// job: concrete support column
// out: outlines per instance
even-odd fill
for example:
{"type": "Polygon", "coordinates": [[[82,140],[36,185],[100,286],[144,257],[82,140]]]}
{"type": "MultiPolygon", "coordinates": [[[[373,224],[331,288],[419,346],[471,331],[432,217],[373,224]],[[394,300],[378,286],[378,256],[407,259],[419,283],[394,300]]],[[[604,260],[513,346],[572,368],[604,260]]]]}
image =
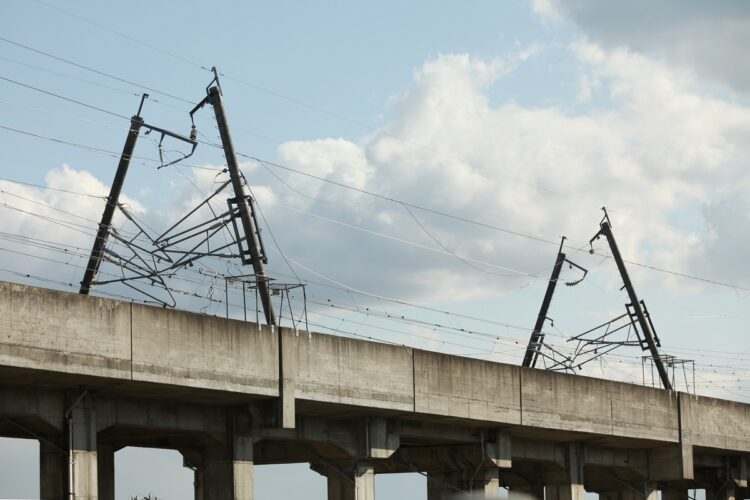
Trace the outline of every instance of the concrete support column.
{"type": "Polygon", "coordinates": [[[428,472],[427,477],[427,500],[447,500],[447,489],[445,483],[445,475],[441,472],[428,472]]]}
{"type": "Polygon", "coordinates": [[[200,466],[195,466],[194,473],[194,500],[203,500],[205,496],[203,488],[204,481],[203,474],[203,468],[200,466]]]}
{"type": "Polygon", "coordinates": [[[62,500],[67,498],[68,454],[65,451],[45,441],[40,441],[40,498],[43,500],[62,500]]]}
{"type": "Polygon", "coordinates": [[[498,468],[472,471],[432,472],[428,473],[428,500],[450,500],[463,497],[467,493],[473,494],[473,498],[500,498],[500,485],[498,468]]]}
{"type": "Polygon", "coordinates": [[[544,486],[527,485],[529,486],[511,486],[508,495],[509,500],[544,500],[544,486]]]}
{"type": "Polygon", "coordinates": [[[96,433],[96,413],[94,408],[85,406],[72,409],[69,422],[71,426],[72,474],[71,488],[72,492],[72,498],[76,500],[97,500],[98,494],[97,452],[96,433]]]}
{"type": "Polygon", "coordinates": [[[576,443],[569,443],[565,459],[564,481],[559,482],[556,480],[551,483],[546,485],[546,500],[584,500],[585,494],[583,483],[583,449],[581,445],[576,443]]]}
{"type": "Polygon", "coordinates": [[[717,491],[708,489],[706,491],[706,500],[736,500],[737,496],[737,490],[730,482],[724,487],[717,491]]]}
{"type": "Polygon", "coordinates": [[[203,496],[199,500],[207,500],[211,499],[222,500],[234,500],[233,464],[231,460],[220,458],[210,458],[203,461],[199,468],[200,470],[199,475],[201,480],[201,492],[203,496]]]}
{"type": "Polygon", "coordinates": [[[213,459],[204,461],[196,470],[195,495],[196,500],[253,500],[254,495],[253,486],[253,463],[248,461],[218,460],[213,459]]]}
{"type": "MultiPolygon", "coordinates": [[[[645,492],[634,489],[622,489],[624,490],[601,492],[599,495],[600,500],[644,500],[644,496],[645,492]]],[[[655,496],[649,500],[656,500],[655,496]]]]}
{"type": "Polygon", "coordinates": [[[328,470],[326,474],[327,478],[328,492],[327,500],[375,500],[375,487],[374,470],[372,466],[368,464],[356,464],[350,474],[340,471],[328,470]]]}
{"type": "Polygon", "coordinates": [[[484,498],[500,498],[500,488],[499,473],[498,469],[489,469],[482,472],[478,475],[484,484],[483,485],[484,498]]]}
{"type": "Polygon", "coordinates": [[[195,481],[195,500],[253,500],[254,494],[253,440],[251,436],[245,435],[234,435],[232,447],[219,447],[206,450],[202,463],[196,468],[195,481]]]}
{"type": "Polygon", "coordinates": [[[582,484],[568,484],[564,485],[546,485],[546,500],[584,500],[585,496],[585,491],[582,484]]]}
{"type": "Polygon", "coordinates": [[[689,495],[687,489],[673,489],[670,488],[666,489],[662,489],[661,492],[662,500],[689,500],[689,495]]]}
{"type": "Polygon", "coordinates": [[[98,489],[98,500],[115,500],[115,450],[112,445],[99,443],[97,446],[97,459],[98,489]]]}
{"type": "Polygon", "coordinates": [[[233,440],[233,459],[232,463],[233,471],[233,482],[234,500],[253,500],[254,496],[254,458],[253,454],[254,442],[252,436],[245,434],[236,434],[233,440]]]}

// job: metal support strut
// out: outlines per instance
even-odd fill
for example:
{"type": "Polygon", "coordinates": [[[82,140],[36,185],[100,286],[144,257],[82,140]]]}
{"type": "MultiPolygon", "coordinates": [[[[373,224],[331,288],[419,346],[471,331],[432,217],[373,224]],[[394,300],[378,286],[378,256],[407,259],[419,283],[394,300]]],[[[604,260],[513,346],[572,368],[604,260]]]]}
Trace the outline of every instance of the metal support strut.
{"type": "Polygon", "coordinates": [[[562,239],[555,264],[552,272],[534,328],[523,361],[522,366],[527,367],[535,367],[544,338],[543,328],[556,287],[562,267],[566,259],[566,255],[562,252],[565,236],[562,239]]]}
{"type": "Polygon", "coordinates": [[[91,253],[79,291],[80,294],[88,295],[93,282],[100,267],[104,248],[105,248],[114,213],[118,203],[120,194],[140,131],[144,123],[140,115],[144,100],[149,94],[144,94],[137,114],[131,118],[131,122],[127,137],[105,207],[91,253]]]}
{"type": "Polygon", "coordinates": [[[192,155],[195,151],[198,143],[195,139],[196,130],[194,126],[189,137],[158,127],[146,123],[140,116],[145,100],[149,95],[144,93],[141,98],[140,104],[136,115],[131,118],[131,122],[127,137],[105,207],[91,253],[80,288],[79,294],[88,295],[97,275],[105,250],[108,237],[111,231],[111,226],[115,210],[118,208],[119,198],[141,128],[146,128],[146,135],[152,131],[162,135],[158,144],[161,163],[160,168],[182,161],[192,155]],[[192,147],[189,153],[184,154],[179,158],[165,164],[162,145],[166,136],[191,145],[192,147]]]}
{"type": "Polygon", "coordinates": [[[252,197],[246,194],[242,177],[239,168],[223,105],[222,95],[216,78],[217,86],[212,86],[207,89],[208,96],[192,110],[191,115],[198,109],[206,103],[211,104],[214,110],[227,163],[228,171],[235,196],[232,202],[236,204],[244,233],[247,247],[258,285],[258,289],[267,325],[276,325],[276,317],[271,299],[270,288],[265,268],[267,259],[264,253],[255,217],[252,197]]]}
{"type": "Polygon", "coordinates": [[[629,297],[631,307],[632,307],[647,344],[663,385],[664,389],[672,390],[672,385],[667,371],[664,365],[662,357],[659,352],[655,337],[650,321],[646,318],[641,301],[638,298],[628,273],[611,229],[611,225],[605,209],[605,215],[600,224],[600,231],[591,239],[591,243],[601,235],[605,236],[629,297]]]}

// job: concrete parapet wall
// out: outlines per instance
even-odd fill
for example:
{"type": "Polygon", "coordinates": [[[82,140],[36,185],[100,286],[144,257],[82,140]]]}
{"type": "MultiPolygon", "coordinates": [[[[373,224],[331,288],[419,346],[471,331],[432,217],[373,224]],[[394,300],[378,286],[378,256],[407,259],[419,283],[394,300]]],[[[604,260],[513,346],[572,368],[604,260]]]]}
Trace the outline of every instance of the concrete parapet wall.
{"type": "Polygon", "coordinates": [[[519,367],[431,352],[414,350],[414,383],[415,411],[419,413],[510,424],[521,424],[521,412],[519,367]]]}
{"type": "Polygon", "coordinates": [[[521,392],[523,405],[522,414],[522,423],[529,426],[612,435],[612,405],[607,381],[532,369],[522,370],[521,392]]]}
{"type": "Polygon", "coordinates": [[[139,305],[132,305],[132,352],[133,380],[180,385],[199,388],[248,393],[264,396],[278,396],[278,374],[276,336],[266,327],[259,331],[257,325],[239,321],[139,305]]]}
{"type": "Polygon", "coordinates": [[[618,436],[636,437],[660,441],[675,442],[679,441],[679,429],[676,393],[650,387],[615,382],[610,384],[612,408],[613,435],[618,436]]]}
{"type": "Polygon", "coordinates": [[[682,411],[690,414],[683,416],[683,433],[692,445],[718,449],[750,452],[750,405],[742,403],[723,400],[708,397],[680,394],[683,400],[682,411]]]}
{"type": "Polygon", "coordinates": [[[285,343],[290,343],[288,351],[294,358],[296,397],[300,399],[403,411],[414,411],[414,385],[412,349],[378,343],[322,334],[313,334],[310,339],[305,333],[297,337],[292,334],[285,337],[285,343]]]}
{"type": "Polygon", "coordinates": [[[131,380],[268,396],[278,396],[278,378],[277,349],[275,337],[266,327],[259,333],[257,325],[196,314],[14,284],[0,282],[0,366],[27,368],[112,379],[131,380]]]}
{"type": "Polygon", "coordinates": [[[0,365],[47,370],[103,377],[129,379],[131,370],[130,357],[130,304],[126,302],[107,300],[10,283],[0,282],[0,365]]]}
{"type": "Polygon", "coordinates": [[[679,441],[679,427],[676,394],[662,390],[592,378],[532,369],[521,369],[522,425],[607,435],[675,442],[679,441]]]}

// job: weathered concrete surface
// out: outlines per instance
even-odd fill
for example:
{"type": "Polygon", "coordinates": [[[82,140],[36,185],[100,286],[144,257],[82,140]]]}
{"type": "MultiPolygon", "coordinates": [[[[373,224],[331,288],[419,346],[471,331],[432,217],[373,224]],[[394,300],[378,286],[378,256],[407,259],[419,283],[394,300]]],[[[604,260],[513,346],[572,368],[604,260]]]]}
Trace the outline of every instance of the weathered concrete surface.
{"type": "Polygon", "coordinates": [[[131,369],[130,328],[130,303],[94,298],[84,300],[76,294],[56,292],[39,288],[2,282],[0,286],[0,365],[32,368],[112,378],[129,378],[131,369]]]}
{"type": "MultiPolygon", "coordinates": [[[[280,346],[278,332],[249,323],[7,283],[0,283],[0,383],[3,370],[23,370],[34,375],[34,388],[57,384],[64,373],[68,388],[95,383],[113,394],[151,398],[168,394],[181,401],[194,404],[193,396],[206,393],[233,396],[233,404],[278,397],[282,386],[285,405],[291,416],[284,416],[285,426],[294,426],[295,402],[316,404],[319,414],[343,416],[372,415],[374,411],[425,422],[504,429],[515,436],[527,429],[527,436],[564,440],[590,438],[647,442],[661,446],[678,444],[686,454],[695,446],[750,453],[750,405],[684,395],[680,406],[677,393],[591,378],[574,376],[322,334],[298,335],[284,330],[280,346]]],[[[25,395],[18,395],[19,408],[23,408],[25,395]]],[[[127,420],[127,408],[117,417],[127,420]]]]}
{"type": "Polygon", "coordinates": [[[680,398],[685,402],[682,406],[683,418],[683,432],[692,445],[723,450],[750,451],[750,405],[741,403],[700,396],[680,394],[680,398]]]}
{"type": "Polygon", "coordinates": [[[327,477],[328,500],[375,500],[375,474],[372,466],[367,464],[357,464],[349,470],[333,470],[329,467],[322,466],[313,467],[327,477]]]}
{"type": "Polygon", "coordinates": [[[676,394],[656,389],[592,378],[532,369],[522,369],[521,374],[522,424],[526,426],[584,432],[595,434],[674,442],[679,441],[679,429],[676,394]]]}
{"type": "Polygon", "coordinates": [[[255,324],[140,305],[132,305],[132,379],[136,380],[266,396],[276,396],[278,392],[278,378],[277,347],[275,338],[266,327],[259,333],[255,324]]]}
{"type": "Polygon", "coordinates": [[[67,486],[66,477],[68,468],[69,460],[68,454],[63,450],[44,441],[41,441],[39,450],[40,498],[45,500],[66,498],[67,486]]]}
{"type": "Polygon", "coordinates": [[[617,383],[610,385],[612,410],[612,434],[616,436],[626,436],[670,442],[678,440],[678,417],[676,396],[664,390],[630,384],[617,383]]]}
{"type": "Polygon", "coordinates": [[[166,429],[183,432],[203,433],[209,436],[224,436],[226,423],[226,415],[223,407],[208,405],[199,405],[147,398],[135,398],[111,397],[105,394],[97,394],[97,432],[106,432],[110,427],[166,429]]]}
{"type": "Polygon", "coordinates": [[[521,411],[519,385],[519,367],[424,351],[414,350],[414,411],[418,413],[478,420],[482,421],[513,424],[521,424],[521,411]]]}
{"type": "Polygon", "coordinates": [[[57,417],[64,412],[65,404],[63,395],[58,392],[43,389],[23,387],[10,387],[0,392],[0,415],[11,414],[18,418],[37,418],[42,421],[44,426],[53,431],[59,431],[63,430],[62,423],[57,417]]]}
{"type": "Polygon", "coordinates": [[[305,334],[296,337],[292,335],[285,336],[285,342],[289,342],[291,355],[295,358],[296,372],[294,376],[296,388],[296,398],[324,402],[406,411],[414,411],[414,383],[412,353],[411,349],[379,343],[367,342],[336,336],[315,334],[310,338],[305,334]]]}
{"type": "Polygon", "coordinates": [[[278,372],[276,342],[271,334],[258,334],[256,325],[117,301],[87,297],[0,282],[0,365],[117,379],[152,382],[222,391],[241,392],[263,396],[277,396],[278,372]]]}

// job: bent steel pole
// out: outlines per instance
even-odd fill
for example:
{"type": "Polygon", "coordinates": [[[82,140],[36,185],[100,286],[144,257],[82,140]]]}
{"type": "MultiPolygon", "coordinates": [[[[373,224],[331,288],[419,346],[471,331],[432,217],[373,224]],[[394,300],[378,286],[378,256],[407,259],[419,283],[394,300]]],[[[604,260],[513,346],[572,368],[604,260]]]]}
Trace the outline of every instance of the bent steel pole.
{"type": "Polygon", "coordinates": [[[655,341],[655,337],[650,324],[647,320],[628,273],[608,221],[604,219],[600,225],[600,229],[599,233],[605,236],[607,240],[630,300],[652,356],[664,388],[668,390],[672,390],[672,385],[655,341]]]}
{"type": "Polygon", "coordinates": [[[266,258],[264,254],[256,221],[254,216],[253,199],[246,194],[230,133],[225,113],[220,89],[216,85],[208,88],[208,95],[205,102],[211,104],[214,110],[227,163],[228,171],[235,194],[235,198],[257,282],[260,297],[264,312],[266,323],[270,325],[276,325],[276,318],[271,298],[269,282],[265,268],[266,258]]]}
{"type": "Polygon", "coordinates": [[[88,295],[94,280],[99,269],[106,244],[115,210],[117,206],[121,190],[125,179],[140,130],[144,123],[140,113],[146,95],[145,93],[137,114],[131,118],[130,127],[117,169],[106,203],[96,237],[94,241],[91,253],[79,291],[80,294],[88,295]]]}
{"type": "Polygon", "coordinates": [[[527,367],[535,367],[544,338],[543,328],[556,287],[563,264],[566,260],[566,256],[562,251],[565,238],[563,236],[557,257],[546,291],[523,361],[522,366],[527,367]]]}

